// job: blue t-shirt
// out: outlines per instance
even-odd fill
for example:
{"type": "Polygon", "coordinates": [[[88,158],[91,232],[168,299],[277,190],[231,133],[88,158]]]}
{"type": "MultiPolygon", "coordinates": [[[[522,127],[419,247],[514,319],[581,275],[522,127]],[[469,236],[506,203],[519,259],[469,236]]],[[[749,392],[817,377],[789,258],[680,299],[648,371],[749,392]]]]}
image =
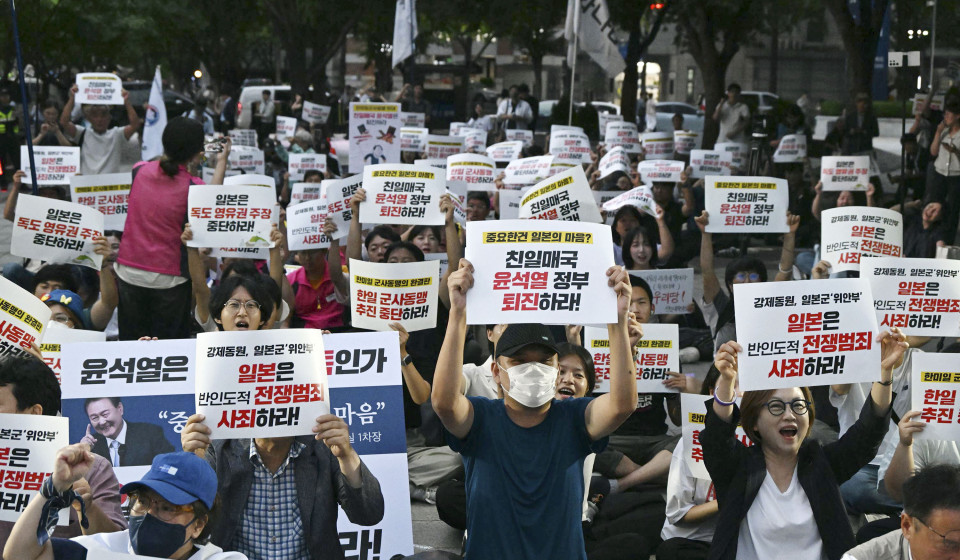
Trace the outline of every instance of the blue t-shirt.
{"type": "Polygon", "coordinates": [[[585,409],[592,399],[586,398],[553,401],[547,416],[539,425],[529,428],[519,427],[508,417],[504,402],[480,397],[468,397],[474,408],[474,420],[470,431],[462,441],[447,432],[446,437],[451,448],[463,455],[466,478],[468,540],[465,558],[476,560],[493,559],[517,559],[586,560],[581,522],[583,492],[583,458],[590,453],[602,451],[606,446],[607,438],[592,442],[585,426],[585,409]]]}

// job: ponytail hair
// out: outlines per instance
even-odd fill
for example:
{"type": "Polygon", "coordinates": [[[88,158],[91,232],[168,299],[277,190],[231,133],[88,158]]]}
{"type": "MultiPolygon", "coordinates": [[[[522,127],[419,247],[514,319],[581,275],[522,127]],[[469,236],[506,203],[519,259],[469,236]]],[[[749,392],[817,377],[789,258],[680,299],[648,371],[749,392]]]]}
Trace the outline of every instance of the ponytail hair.
{"type": "Polygon", "coordinates": [[[163,154],[159,160],[159,164],[161,171],[165,174],[170,177],[175,177],[178,173],[180,164],[172,160],[169,155],[163,154]]]}

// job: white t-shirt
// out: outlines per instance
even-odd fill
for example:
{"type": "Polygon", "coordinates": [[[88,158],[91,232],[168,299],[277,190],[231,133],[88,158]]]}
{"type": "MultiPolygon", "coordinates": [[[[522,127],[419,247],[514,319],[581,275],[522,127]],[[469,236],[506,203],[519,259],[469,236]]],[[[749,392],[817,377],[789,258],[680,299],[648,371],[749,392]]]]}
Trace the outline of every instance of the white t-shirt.
{"type": "Polygon", "coordinates": [[[720,111],[720,124],[718,141],[724,142],[729,141],[742,142],[746,141],[747,127],[745,123],[740,132],[732,137],[728,137],[729,132],[742,120],[745,122],[749,120],[750,116],[750,111],[746,104],[741,101],[733,105],[725,101],[720,111]]]}
{"type": "Polygon", "coordinates": [[[767,473],[757,495],[740,526],[737,551],[737,560],[765,560],[784,557],[786,544],[789,548],[789,559],[794,560],[817,560],[826,559],[821,539],[809,500],[799,482],[796,467],[787,491],[781,493],[771,476],[767,473]]]}
{"type": "Polygon", "coordinates": [[[76,126],[77,133],[73,140],[78,142],[82,134],[80,170],[83,175],[94,175],[126,172],[131,170],[134,163],[140,160],[141,151],[137,134],[132,135],[129,140],[125,136],[123,127],[114,127],[109,129],[102,134],[98,134],[92,129],[86,129],[81,126],[76,126]]]}
{"type": "MultiPolygon", "coordinates": [[[[133,554],[129,539],[128,530],[110,533],[101,533],[89,536],[82,536],[71,539],[89,550],[104,549],[114,552],[133,554]]],[[[239,552],[225,552],[219,547],[213,544],[207,544],[202,546],[198,546],[195,553],[188,558],[188,560],[247,560],[246,556],[239,552]]],[[[91,558],[95,558],[95,555],[87,555],[91,558]]]]}
{"type": "MultiPolygon", "coordinates": [[[[920,439],[915,437],[913,443],[914,468],[918,471],[927,466],[942,464],[949,465],[960,465],[960,451],[955,441],[920,439]]],[[[893,453],[883,458],[878,471],[878,481],[882,483],[892,460],[893,453]]]]}
{"type": "Polygon", "coordinates": [[[465,381],[465,390],[464,394],[467,396],[477,396],[492,399],[499,399],[498,388],[494,380],[491,367],[494,359],[491,355],[483,364],[479,366],[469,363],[463,365],[463,374],[465,381]]]}
{"type": "Polygon", "coordinates": [[[683,538],[711,543],[715,532],[717,517],[716,515],[695,523],[681,521],[692,507],[717,499],[711,480],[698,479],[693,476],[684,458],[683,438],[678,441],[671,459],[666,492],[666,518],[661,533],[661,539],[666,540],[672,538],[683,538]]]}

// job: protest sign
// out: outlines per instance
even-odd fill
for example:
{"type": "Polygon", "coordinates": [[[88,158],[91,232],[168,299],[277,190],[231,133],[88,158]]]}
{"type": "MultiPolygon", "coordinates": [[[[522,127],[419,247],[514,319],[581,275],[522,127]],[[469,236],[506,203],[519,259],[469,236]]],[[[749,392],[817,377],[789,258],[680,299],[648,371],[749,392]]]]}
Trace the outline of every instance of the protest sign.
{"type": "Polygon", "coordinates": [[[657,217],[657,206],[655,202],[651,188],[646,185],[641,185],[628,191],[615,196],[604,203],[602,209],[609,214],[614,213],[621,208],[628,205],[632,205],[655,218],[657,217]]]}
{"type": "Polygon", "coordinates": [[[596,205],[589,184],[581,166],[577,166],[543,181],[534,186],[521,201],[519,217],[543,220],[581,221],[598,223],[602,221],[599,209],[596,205]]]}
{"type": "Polygon", "coordinates": [[[258,438],[311,435],[316,417],[331,412],[323,339],[317,329],[288,329],[283,331],[215,332],[198,334],[196,341],[196,366],[203,374],[196,379],[196,411],[206,416],[212,439],[258,438]]]}
{"type": "Polygon", "coordinates": [[[878,322],[881,329],[900,328],[905,335],[960,337],[960,260],[883,257],[864,259],[860,266],[861,276],[870,282],[878,322]]]}
{"type": "Polygon", "coordinates": [[[70,328],[52,321],[44,333],[44,342],[39,345],[43,360],[52,370],[60,382],[62,369],[62,349],[64,344],[73,343],[106,342],[106,334],[101,331],[83,330],[79,328],[70,328]]]}
{"type": "Polygon", "coordinates": [[[450,136],[458,136],[460,132],[461,128],[466,127],[466,122],[461,122],[455,121],[450,123],[448,131],[450,136]]]}
{"type": "Polygon", "coordinates": [[[425,143],[424,154],[425,158],[444,159],[450,156],[464,152],[464,136],[451,136],[435,135],[427,134],[425,143]]]}
{"type": "Polygon", "coordinates": [[[533,145],[534,136],[533,131],[520,129],[507,129],[505,132],[506,141],[509,142],[518,141],[522,142],[523,146],[529,146],[533,145]]]}
{"type": "Polygon", "coordinates": [[[831,264],[830,273],[852,270],[859,270],[861,258],[885,256],[902,257],[903,226],[901,213],[884,208],[864,207],[838,207],[822,211],[821,218],[822,258],[831,264]]]}
{"type": "Polygon", "coordinates": [[[494,182],[497,172],[495,162],[487,156],[478,154],[458,154],[447,158],[446,179],[448,184],[458,184],[465,185],[471,191],[480,191],[495,192],[497,188],[494,182]]]}
{"type": "Polygon", "coordinates": [[[98,72],[94,73],[77,73],[76,80],[78,90],[75,96],[75,104],[112,105],[124,105],[125,103],[122,93],[123,89],[121,78],[114,74],[98,72]]]}
{"type": "MultiPolygon", "coordinates": [[[[70,182],[71,177],[79,173],[80,161],[80,147],[43,146],[33,145],[34,162],[36,169],[37,185],[65,185],[70,182]]],[[[20,145],[20,157],[21,167],[27,176],[29,182],[31,171],[28,146],[20,145]]],[[[13,173],[8,168],[5,172],[13,173]]]]}
{"type": "Polygon", "coordinates": [[[287,207],[287,238],[290,251],[297,251],[329,248],[332,240],[322,231],[327,214],[327,206],[325,202],[320,200],[313,200],[287,207]]]}
{"type": "MultiPolygon", "coordinates": [[[[620,194],[621,194],[621,191],[597,191],[592,191],[596,204],[601,210],[601,212],[606,212],[603,208],[604,204],[605,204],[620,194]]],[[[608,225],[612,225],[615,218],[615,212],[607,212],[605,222],[608,225]]]]}
{"type": "Polygon", "coordinates": [[[675,183],[681,181],[681,175],[686,167],[685,162],[665,159],[651,161],[647,160],[639,162],[637,169],[643,183],[664,182],[670,182],[675,183]]]}
{"type": "Polygon", "coordinates": [[[258,146],[258,139],[256,129],[242,129],[236,128],[228,131],[228,135],[232,140],[232,151],[237,149],[239,147],[247,147],[256,149],[258,146]]]}
{"type": "Polygon", "coordinates": [[[722,152],[711,150],[691,150],[690,157],[691,176],[695,178],[704,178],[709,175],[731,175],[732,171],[731,169],[733,158],[731,152],[722,152]]]}
{"type": "Polygon", "coordinates": [[[310,102],[311,101],[303,101],[301,117],[305,122],[312,124],[321,125],[326,124],[327,121],[331,112],[331,107],[310,102]]]}
{"type": "Polygon", "coordinates": [[[551,131],[549,147],[549,154],[554,156],[554,161],[560,163],[577,165],[584,163],[591,164],[591,151],[589,137],[578,127],[574,130],[559,130],[555,132],[551,131]]]}
{"type": "MultiPolygon", "coordinates": [[[[703,452],[700,440],[700,433],[704,428],[706,416],[706,401],[711,397],[697,394],[680,394],[681,404],[682,422],[681,429],[684,454],[683,458],[694,477],[705,480],[711,480],[703,460],[703,452]]],[[[735,430],[735,437],[745,446],[752,446],[753,442],[747,436],[742,426],[738,424],[735,430]]],[[[739,397],[734,400],[739,404],[739,397]]]]}
{"type": "Polygon", "coordinates": [[[821,170],[820,179],[823,191],[866,191],[868,186],[870,173],[870,156],[824,156],[821,160],[821,170]]]}
{"type": "Polygon", "coordinates": [[[504,174],[503,183],[507,185],[532,185],[552,175],[551,169],[554,160],[554,156],[546,155],[518,159],[510,162],[503,171],[504,174]]]}
{"type": "MultiPolygon", "coordinates": [[[[674,324],[660,324],[652,323],[643,325],[643,337],[637,342],[636,370],[637,392],[642,393],[667,393],[678,392],[663,385],[663,381],[670,378],[668,372],[679,372],[679,362],[678,326],[674,324]]],[[[586,326],[584,330],[584,346],[592,354],[596,378],[595,393],[605,393],[610,391],[610,344],[607,328],[586,326]]]]}
{"type": "Polygon", "coordinates": [[[604,141],[608,123],[613,122],[621,122],[624,120],[623,115],[603,112],[597,112],[598,120],[598,129],[600,136],[600,142],[604,141]]]}
{"type": "Polygon", "coordinates": [[[519,218],[519,214],[520,204],[523,197],[530,188],[524,190],[504,189],[498,192],[499,200],[499,220],[514,220],[519,218]]]}
{"type": "Polygon", "coordinates": [[[807,155],[807,139],[805,134],[790,134],[782,137],[778,146],[772,158],[774,163],[796,163],[803,162],[807,155]]]}
{"type": "Polygon", "coordinates": [[[554,220],[498,220],[466,223],[466,257],[475,267],[474,286],[467,294],[467,324],[520,323],[566,324],[610,324],[617,320],[616,294],[607,284],[606,270],[613,265],[611,229],[603,224],[554,220]]]}
{"type": "Polygon", "coordinates": [[[396,137],[402,125],[400,114],[400,103],[351,103],[349,122],[349,171],[355,174],[361,173],[365,165],[371,165],[391,163],[400,163],[400,145],[396,137]]]}
{"type": "Polygon", "coordinates": [[[261,174],[247,173],[245,174],[234,175],[225,178],[223,184],[225,186],[236,185],[249,185],[265,187],[275,190],[276,186],[276,180],[271,176],[261,174]]]}
{"type": "Polygon", "coordinates": [[[645,161],[668,159],[673,158],[674,146],[673,134],[669,132],[648,132],[641,135],[642,147],[645,161]]]}
{"type": "Polygon", "coordinates": [[[400,136],[401,152],[423,152],[426,147],[426,139],[430,131],[426,128],[404,127],[400,129],[400,136]]]}
{"type": "Polygon", "coordinates": [[[631,122],[617,121],[607,122],[604,140],[608,148],[621,147],[629,154],[639,154],[643,152],[636,124],[631,122]]]}
{"type": "MultiPolygon", "coordinates": [[[[203,166],[201,169],[201,178],[205,184],[212,184],[215,172],[214,168],[203,166]]],[[[225,172],[225,179],[233,176],[242,175],[242,173],[240,170],[232,169],[227,169],[225,172]]]]}
{"type": "Polygon", "coordinates": [[[425,121],[426,117],[425,113],[410,112],[400,111],[402,127],[417,127],[421,128],[426,126],[425,121]]]}
{"type": "Polygon", "coordinates": [[[604,178],[616,172],[621,172],[625,174],[629,174],[630,168],[630,159],[626,152],[623,148],[618,146],[610,149],[599,161],[598,168],[601,178],[604,178]]]}
{"type": "Polygon", "coordinates": [[[252,185],[191,185],[188,194],[188,219],[194,238],[186,244],[191,247],[274,247],[269,237],[276,203],[274,190],[252,185]]]}
{"type": "Polygon", "coordinates": [[[317,200],[321,198],[322,188],[322,183],[312,183],[298,182],[291,185],[290,204],[296,204],[302,202],[313,200],[317,200]]]}
{"type": "Polygon", "coordinates": [[[155,455],[181,450],[180,435],[188,418],[195,412],[195,339],[180,340],[103,342],[95,343],[69,343],[62,346],[62,364],[61,387],[64,398],[62,406],[64,416],[70,418],[70,442],[93,441],[92,452],[102,456],[114,465],[114,471],[121,484],[140,479],[147,472],[155,455]],[[125,449],[111,449],[106,438],[115,438],[124,425],[126,429],[125,449]]]}
{"type": "Polygon", "coordinates": [[[874,340],[877,334],[877,324],[869,283],[863,279],[828,279],[815,282],[796,282],[787,296],[782,285],[774,282],[734,284],[734,297],[737,341],[745,348],[739,356],[740,386],[743,391],[877,381],[880,373],[880,347],[874,340]]]}
{"type": "Polygon", "coordinates": [[[913,353],[910,384],[911,394],[911,410],[921,413],[912,420],[927,423],[923,430],[915,433],[913,437],[921,439],[956,441],[960,436],[960,416],[957,404],[957,391],[960,386],[960,363],[955,354],[942,354],[922,352],[913,353]]]}
{"type": "Polygon", "coordinates": [[[520,158],[524,144],[520,141],[507,141],[494,144],[490,146],[486,149],[486,154],[496,162],[510,162],[520,158]]]}
{"type": "Polygon", "coordinates": [[[426,166],[433,167],[446,170],[447,164],[447,158],[430,158],[428,159],[418,159],[414,161],[414,165],[421,166],[426,166]]]}
{"type": "Polygon", "coordinates": [[[691,131],[680,130],[676,130],[673,134],[675,152],[680,155],[689,155],[691,151],[700,147],[700,133],[691,131]]]}
{"type": "Polygon", "coordinates": [[[466,223],[466,202],[468,190],[467,184],[459,183],[448,183],[446,192],[450,197],[453,208],[453,218],[455,222],[462,225],[466,223]]]}
{"type": "Polygon", "coordinates": [[[331,239],[341,239],[348,234],[349,225],[353,217],[351,202],[352,196],[362,185],[363,174],[358,174],[345,179],[323,180],[323,190],[326,195],[327,212],[333,222],[337,227],[336,231],[331,235],[331,239]]]}
{"type": "MultiPolygon", "coordinates": [[[[0,414],[0,460],[0,522],[16,522],[34,496],[38,493],[45,479],[51,475],[59,450],[69,445],[68,430],[68,419],[45,414],[12,414],[0,414]]],[[[60,510],[58,525],[68,525],[68,507],[60,510]]]]}
{"type": "Polygon", "coordinates": [[[766,177],[725,177],[709,175],[705,181],[705,207],[710,217],[705,231],[713,233],[746,233],[751,232],[784,233],[790,231],[787,222],[788,193],[786,180],[766,177]]]}
{"type": "Polygon", "coordinates": [[[95,175],[75,175],[70,177],[71,199],[75,203],[92,208],[104,215],[104,230],[123,230],[128,211],[128,201],[132,180],[131,172],[123,173],[95,175]]]}
{"type": "Polygon", "coordinates": [[[326,154],[308,153],[288,153],[288,170],[290,174],[290,180],[295,181],[302,180],[308,170],[317,170],[323,175],[326,171],[326,154]]]}
{"type": "Polygon", "coordinates": [[[438,264],[438,274],[437,279],[439,283],[449,268],[449,260],[448,255],[444,252],[439,252],[437,253],[425,253],[424,257],[426,261],[436,261],[438,264]]]}
{"type": "Polygon", "coordinates": [[[732,156],[731,166],[732,170],[739,170],[738,172],[743,173],[747,172],[745,163],[748,163],[748,156],[750,148],[747,144],[735,142],[717,142],[713,148],[714,151],[730,153],[732,156]]]}
{"type": "Polygon", "coordinates": [[[49,307],[32,294],[4,277],[0,276],[0,357],[27,352],[33,343],[39,344],[42,339],[51,315],[49,307]]]}
{"type": "Polygon", "coordinates": [[[932,111],[941,111],[945,97],[945,92],[940,91],[934,94],[931,102],[927,106],[927,100],[929,96],[929,93],[916,93],[913,98],[912,113],[914,115],[918,115],[922,113],[924,109],[928,107],[932,111]]]}
{"type": "Polygon", "coordinates": [[[438,298],[438,261],[430,261],[403,263],[375,263],[350,259],[350,298],[352,305],[352,323],[354,327],[380,331],[389,331],[391,323],[398,322],[409,332],[436,327],[438,298]]]}
{"type": "Polygon", "coordinates": [[[458,135],[463,137],[464,141],[462,151],[473,153],[485,153],[487,138],[487,133],[485,129],[463,127],[460,131],[458,135]]]}
{"type": "Polygon", "coordinates": [[[443,225],[445,221],[443,213],[439,210],[439,199],[445,191],[445,173],[435,168],[404,164],[386,164],[366,167],[363,173],[363,186],[366,192],[366,198],[359,206],[361,223],[425,225],[443,225]]]}
{"type": "Polygon", "coordinates": [[[100,271],[103,256],[94,252],[94,240],[104,233],[104,215],[91,207],[44,197],[21,194],[17,202],[14,225],[11,237],[11,254],[18,256],[55,263],[65,263],[85,266],[100,271]]]}
{"type": "Polygon", "coordinates": [[[246,174],[265,174],[265,156],[263,150],[241,146],[234,146],[231,150],[228,156],[229,169],[241,171],[246,174]]]}
{"type": "Polygon", "coordinates": [[[296,132],[297,122],[296,118],[292,117],[276,116],[276,136],[278,140],[292,139],[296,132]]]}
{"type": "Polygon", "coordinates": [[[235,258],[257,260],[265,260],[269,259],[270,249],[265,247],[226,247],[222,248],[210,248],[210,257],[219,258],[235,258]]]}
{"type": "Polygon", "coordinates": [[[351,523],[347,515],[340,509],[337,518],[338,538],[345,554],[359,558],[367,556],[389,558],[396,554],[408,555],[413,553],[413,544],[403,409],[403,394],[398,335],[393,332],[332,334],[323,336],[330,393],[331,411],[348,423],[351,444],[366,466],[380,482],[385,506],[383,519],[374,526],[362,526],[351,523]]]}
{"type": "Polygon", "coordinates": [[[653,314],[657,315],[678,314],[686,314],[691,312],[693,301],[693,287],[694,271],[691,267],[682,269],[666,269],[634,270],[629,273],[639,277],[647,282],[651,289],[653,296],[653,314]]]}

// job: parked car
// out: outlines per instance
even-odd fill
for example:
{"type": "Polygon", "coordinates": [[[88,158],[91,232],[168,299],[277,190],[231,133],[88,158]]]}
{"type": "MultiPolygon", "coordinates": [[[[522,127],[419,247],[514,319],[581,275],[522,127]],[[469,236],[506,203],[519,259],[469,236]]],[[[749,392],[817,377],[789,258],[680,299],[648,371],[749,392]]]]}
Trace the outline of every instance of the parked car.
{"type": "MultiPolygon", "coordinates": [[[[540,131],[549,131],[549,126],[553,111],[559,100],[543,100],[539,102],[539,113],[536,125],[536,129],[540,131]]],[[[601,101],[595,101],[590,103],[597,111],[610,114],[620,114],[620,107],[614,103],[601,101]]],[[[575,111],[586,107],[586,102],[575,102],[575,111]]]]}
{"type": "Polygon", "coordinates": [[[293,94],[289,85],[265,85],[263,86],[252,86],[244,87],[241,91],[238,104],[238,109],[237,128],[250,128],[252,121],[254,103],[262,100],[262,93],[265,89],[271,91],[271,95],[276,107],[276,115],[286,115],[289,107],[293,100],[293,94]]]}
{"type": "MultiPolygon", "coordinates": [[[[123,88],[128,91],[130,101],[141,119],[145,118],[146,111],[145,106],[148,102],[152,85],[151,81],[132,81],[123,83],[123,88]]],[[[190,97],[171,90],[164,90],[163,94],[166,111],[168,118],[181,115],[193,108],[195,102],[190,97]]],[[[120,126],[125,126],[129,121],[123,106],[111,106],[111,114],[113,121],[120,126]]],[[[206,111],[216,122],[217,116],[209,107],[206,111]]]]}
{"type": "Polygon", "coordinates": [[[697,107],[688,103],[678,102],[662,102],[656,104],[656,131],[673,131],[672,119],[675,113],[681,113],[684,117],[684,129],[691,131],[702,132],[704,125],[704,112],[697,107]]]}
{"type": "Polygon", "coordinates": [[[741,98],[750,108],[753,114],[767,115],[773,111],[779,100],[779,96],[771,92],[753,91],[741,91],[741,98]]]}

